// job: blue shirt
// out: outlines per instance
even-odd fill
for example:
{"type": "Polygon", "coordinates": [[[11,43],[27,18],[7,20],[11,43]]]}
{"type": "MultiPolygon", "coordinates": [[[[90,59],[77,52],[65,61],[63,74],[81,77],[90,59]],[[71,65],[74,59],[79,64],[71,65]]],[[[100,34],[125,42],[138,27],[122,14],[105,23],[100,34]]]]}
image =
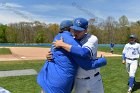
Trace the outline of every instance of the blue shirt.
{"type": "Polygon", "coordinates": [[[114,46],[114,44],[112,43],[110,43],[110,47],[113,48],[114,46]]]}

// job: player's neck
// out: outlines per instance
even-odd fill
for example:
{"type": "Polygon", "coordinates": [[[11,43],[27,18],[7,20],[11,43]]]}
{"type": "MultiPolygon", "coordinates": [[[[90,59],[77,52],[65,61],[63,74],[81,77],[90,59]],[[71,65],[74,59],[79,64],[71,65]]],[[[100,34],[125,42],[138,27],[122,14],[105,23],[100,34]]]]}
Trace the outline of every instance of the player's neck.
{"type": "Polygon", "coordinates": [[[133,45],[137,42],[129,42],[129,44],[133,45]]]}

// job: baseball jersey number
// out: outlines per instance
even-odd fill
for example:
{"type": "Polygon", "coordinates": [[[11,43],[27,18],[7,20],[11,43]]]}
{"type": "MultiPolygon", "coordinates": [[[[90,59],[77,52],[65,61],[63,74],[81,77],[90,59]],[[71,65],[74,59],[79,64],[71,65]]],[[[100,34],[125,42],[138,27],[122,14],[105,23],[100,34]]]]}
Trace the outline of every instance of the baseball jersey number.
{"type": "Polygon", "coordinates": [[[134,51],[133,50],[132,55],[136,55],[136,51],[134,51]]]}

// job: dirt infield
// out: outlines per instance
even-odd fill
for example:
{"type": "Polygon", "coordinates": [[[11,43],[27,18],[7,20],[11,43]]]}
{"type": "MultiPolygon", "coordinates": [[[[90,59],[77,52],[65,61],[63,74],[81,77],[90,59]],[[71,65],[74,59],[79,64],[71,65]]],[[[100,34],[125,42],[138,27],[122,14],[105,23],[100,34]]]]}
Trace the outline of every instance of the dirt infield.
{"type": "MultiPolygon", "coordinates": [[[[12,54],[13,55],[0,55],[0,61],[4,61],[17,60],[45,60],[46,59],[45,55],[46,57],[46,52],[49,51],[50,48],[46,48],[36,47],[5,47],[8,48],[11,50],[12,54]]],[[[101,55],[107,57],[116,56],[120,56],[122,55],[113,54],[104,52],[98,51],[97,56],[100,57],[101,55]]]]}

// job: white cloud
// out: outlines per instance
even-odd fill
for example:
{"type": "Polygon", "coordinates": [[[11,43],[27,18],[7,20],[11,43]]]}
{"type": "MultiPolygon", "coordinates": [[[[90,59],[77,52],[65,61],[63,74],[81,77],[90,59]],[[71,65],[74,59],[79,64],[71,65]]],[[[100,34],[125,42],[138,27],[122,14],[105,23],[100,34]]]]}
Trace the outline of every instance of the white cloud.
{"type": "Polygon", "coordinates": [[[37,4],[39,5],[35,5],[31,6],[34,7],[32,8],[36,10],[34,11],[50,11],[58,9],[57,8],[51,5],[47,4],[37,4]]]}
{"type": "Polygon", "coordinates": [[[42,4],[30,6],[33,9],[26,10],[22,10],[22,7],[24,6],[14,3],[5,3],[5,5],[7,5],[11,7],[15,7],[14,8],[8,9],[2,9],[0,4],[0,9],[1,7],[2,11],[0,11],[0,18],[3,18],[0,21],[0,23],[7,23],[16,22],[25,21],[27,22],[32,21],[36,21],[36,20],[47,23],[59,23],[63,20],[68,19],[73,19],[77,17],[78,17],[92,18],[92,14],[94,18],[94,13],[96,17],[97,16],[102,17],[102,15],[100,11],[91,9],[89,11],[89,8],[81,6],[77,4],[78,5],[73,5],[73,3],[69,4],[70,5],[58,4],[52,4],[54,5],[48,4],[42,4]]]}
{"type": "Polygon", "coordinates": [[[35,18],[37,18],[37,15],[34,14],[30,12],[20,9],[20,8],[24,6],[14,3],[0,3],[0,10],[1,8],[0,15],[0,20],[1,18],[0,23],[8,24],[9,23],[15,23],[23,21],[28,22],[35,21],[36,20],[40,20],[35,18]]]}
{"type": "Polygon", "coordinates": [[[0,7],[3,8],[22,8],[23,6],[19,4],[15,3],[0,3],[0,7]]]}
{"type": "Polygon", "coordinates": [[[10,23],[14,23],[24,21],[28,22],[30,21],[26,19],[21,17],[22,16],[20,16],[16,14],[11,11],[0,11],[0,19],[1,17],[0,23],[6,24],[10,23]]]}
{"type": "Polygon", "coordinates": [[[6,6],[9,6],[15,8],[19,8],[23,7],[23,6],[16,3],[5,3],[6,6]]]}
{"type": "Polygon", "coordinates": [[[1,8],[0,15],[0,20],[1,18],[0,23],[6,24],[9,23],[13,23],[22,21],[26,21],[26,22],[31,20],[27,19],[26,15],[24,15],[24,13],[20,10],[19,9],[23,6],[15,3],[0,3],[0,10],[1,8]]]}
{"type": "Polygon", "coordinates": [[[46,4],[42,4],[34,5],[32,6],[35,12],[36,11],[40,11],[44,12],[42,11],[47,12],[45,11],[49,12],[48,11],[54,12],[52,11],[57,11],[59,13],[63,12],[61,11],[74,12],[72,10],[76,9],[75,8],[75,7],[71,5],[73,4],[68,5],[58,4],[59,3],[54,4],[50,4],[44,3],[46,4]]]}
{"type": "Polygon", "coordinates": [[[100,3],[100,4],[105,2],[109,2],[106,0],[89,0],[93,3],[100,3]]]}
{"type": "Polygon", "coordinates": [[[101,15],[100,11],[91,9],[92,8],[84,7],[75,2],[73,2],[68,5],[60,4],[56,3],[58,4],[43,4],[32,6],[35,8],[34,11],[48,12],[45,14],[50,15],[49,13],[51,12],[51,13],[55,14],[56,11],[56,17],[58,16],[70,18],[81,16],[90,18],[93,17],[98,16],[102,17],[102,13],[101,15]]]}
{"type": "Polygon", "coordinates": [[[56,17],[48,16],[44,15],[46,16],[42,15],[34,14],[27,11],[17,10],[6,10],[4,9],[0,11],[0,20],[1,18],[0,23],[6,24],[11,23],[16,23],[24,21],[27,22],[39,21],[47,23],[55,23],[54,19],[55,20],[57,20],[56,17]]]}

